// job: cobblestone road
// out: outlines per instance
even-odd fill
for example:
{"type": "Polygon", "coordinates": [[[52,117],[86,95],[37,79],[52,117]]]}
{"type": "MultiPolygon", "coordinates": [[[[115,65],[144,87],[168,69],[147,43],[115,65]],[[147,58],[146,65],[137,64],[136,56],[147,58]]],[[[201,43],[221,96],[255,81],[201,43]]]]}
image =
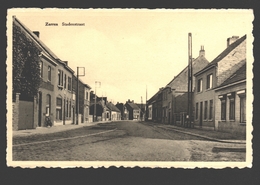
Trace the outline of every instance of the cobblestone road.
{"type": "Polygon", "coordinates": [[[129,121],[104,123],[89,127],[83,127],[78,129],[49,134],[35,135],[23,137],[13,137],[13,160],[24,161],[245,161],[245,153],[237,152],[215,153],[211,151],[214,146],[241,146],[237,144],[219,143],[206,141],[191,135],[184,134],[170,130],[166,130],[155,127],[152,125],[129,121]]]}

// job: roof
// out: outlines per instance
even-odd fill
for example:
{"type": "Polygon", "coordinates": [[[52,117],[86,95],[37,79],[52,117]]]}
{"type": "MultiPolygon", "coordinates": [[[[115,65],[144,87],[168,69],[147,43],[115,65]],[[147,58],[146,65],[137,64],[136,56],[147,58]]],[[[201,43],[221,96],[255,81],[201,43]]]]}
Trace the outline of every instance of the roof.
{"type": "Polygon", "coordinates": [[[152,96],[149,100],[146,101],[149,102],[155,99],[158,95],[158,94],[162,92],[164,88],[160,88],[157,92],[157,93],[152,96]]]}
{"type": "Polygon", "coordinates": [[[238,82],[242,80],[245,80],[246,78],[246,63],[245,63],[227,79],[219,86],[217,88],[225,86],[233,83],[238,82]]]}
{"type": "Polygon", "coordinates": [[[127,107],[132,109],[139,110],[141,108],[137,107],[139,106],[134,103],[127,102],[126,105],[127,107]]]}
{"type": "Polygon", "coordinates": [[[106,104],[107,108],[108,108],[112,111],[121,112],[113,103],[109,102],[106,104]]]}
{"type": "Polygon", "coordinates": [[[13,22],[18,23],[16,24],[20,24],[18,25],[23,28],[25,32],[33,38],[33,40],[35,40],[48,55],[53,59],[61,64],[63,64],[65,68],[67,68],[70,72],[74,73],[74,71],[67,65],[66,64],[66,63],[59,59],[38,37],[26,26],[18,19],[17,20],[16,16],[13,16],[13,22]]]}
{"type": "Polygon", "coordinates": [[[196,76],[202,73],[210,68],[214,66],[225,57],[233,50],[239,45],[246,39],[246,35],[244,35],[244,36],[240,38],[231,44],[221,53],[212,61],[204,68],[198,72],[193,75],[196,76]]]}
{"type": "MultiPolygon", "coordinates": [[[[205,66],[208,65],[209,62],[208,61],[204,56],[198,56],[197,58],[192,61],[193,69],[193,74],[197,72],[198,72],[199,69],[199,72],[202,67],[198,66],[202,64],[204,65],[205,63],[205,66]]],[[[188,71],[188,64],[183,70],[168,83],[165,87],[170,87],[171,85],[171,87],[174,85],[172,85],[181,75],[187,71],[188,71]]],[[[176,83],[174,86],[177,85],[178,86],[176,83]]],[[[204,66],[203,67],[204,69],[204,66]]]]}
{"type": "Polygon", "coordinates": [[[141,104],[142,103],[138,104],[140,103],[135,104],[141,109],[141,108],[144,109],[146,105],[145,103],[141,104]]]}

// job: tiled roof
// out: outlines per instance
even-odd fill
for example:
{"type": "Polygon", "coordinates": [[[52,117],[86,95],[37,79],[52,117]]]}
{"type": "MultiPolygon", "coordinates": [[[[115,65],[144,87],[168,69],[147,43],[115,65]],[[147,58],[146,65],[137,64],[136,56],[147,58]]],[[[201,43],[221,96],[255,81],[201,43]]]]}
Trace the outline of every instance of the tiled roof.
{"type": "Polygon", "coordinates": [[[109,102],[105,105],[112,111],[120,112],[120,111],[113,103],[109,102]]]}
{"type": "Polygon", "coordinates": [[[127,102],[126,105],[127,107],[133,109],[137,110],[138,109],[139,111],[140,108],[134,103],[127,102]]]}
{"type": "MultiPolygon", "coordinates": [[[[202,56],[198,56],[197,58],[192,61],[192,65],[194,66],[196,63],[203,63],[201,62],[209,63],[207,59],[203,56],[202,58],[202,56]]],[[[173,83],[177,80],[180,75],[186,71],[188,71],[188,64],[182,71],[169,82],[166,86],[166,87],[170,87],[168,86],[173,83]]],[[[197,72],[199,71],[194,71],[195,70],[197,70],[193,67],[193,73],[193,74],[197,72]]]]}
{"type": "Polygon", "coordinates": [[[220,61],[225,57],[240,44],[246,39],[246,35],[244,35],[244,36],[240,38],[231,44],[221,53],[212,61],[204,68],[198,72],[194,74],[195,76],[201,73],[210,68],[216,64],[220,61]]]}
{"type": "Polygon", "coordinates": [[[223,86],[231,84],[239,81],[247,79],[246,78],[246,63],[241,67],[227,79],[219,86],[217,87],[223,87],[223,86]]]}

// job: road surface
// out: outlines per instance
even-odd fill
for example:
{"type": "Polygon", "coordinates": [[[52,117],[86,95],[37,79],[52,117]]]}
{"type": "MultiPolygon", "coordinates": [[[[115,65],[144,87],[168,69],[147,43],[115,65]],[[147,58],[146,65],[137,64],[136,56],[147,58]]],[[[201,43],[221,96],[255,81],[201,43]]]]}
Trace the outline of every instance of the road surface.
{"type": "Polygon", "coordinates": [[[222,143],[207,141],[197,137],[170,130],[159,128],[155,125],[148,122],[126,121],[120,121],[118,122],[104,123],[88,127],[84,127],[77,129],[55,133],[17,137],[13,137],[13,160],[16,161],[245,161],[245,152],[213,152],[212,149],[215,146],[223,147],[238,146],[242,145],[236,144],[222,143]]]}

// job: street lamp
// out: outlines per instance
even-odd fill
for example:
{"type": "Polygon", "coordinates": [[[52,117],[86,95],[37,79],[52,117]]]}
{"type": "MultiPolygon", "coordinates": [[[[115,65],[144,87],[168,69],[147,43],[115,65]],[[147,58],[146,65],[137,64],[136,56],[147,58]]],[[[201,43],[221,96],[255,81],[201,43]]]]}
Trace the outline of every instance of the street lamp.
{"type": "Polygon", "coordinates": [[[95,97],[94,110],[94,121],[97,121],[96,116],[97,118],[96,113],[96,104],[97,102],[96,101],[97,97],[96,93],[97,95],[96,91],[97,85],[98,83],[99,87],[101,86],[101,82],[97,81],[95,81],[95,97]]]}
{"type": "Polygon", "coordinates": [[[78,118],[79,114],[79,76],[85,76],[85,67],[77,67],[77,90],[76,103],[77,107],[76,105],[76,114],[77,112],[76,121],[77,126],[79,122],[78,118]],[[81,74],[79,71],[81,68],[81,74]]]}

